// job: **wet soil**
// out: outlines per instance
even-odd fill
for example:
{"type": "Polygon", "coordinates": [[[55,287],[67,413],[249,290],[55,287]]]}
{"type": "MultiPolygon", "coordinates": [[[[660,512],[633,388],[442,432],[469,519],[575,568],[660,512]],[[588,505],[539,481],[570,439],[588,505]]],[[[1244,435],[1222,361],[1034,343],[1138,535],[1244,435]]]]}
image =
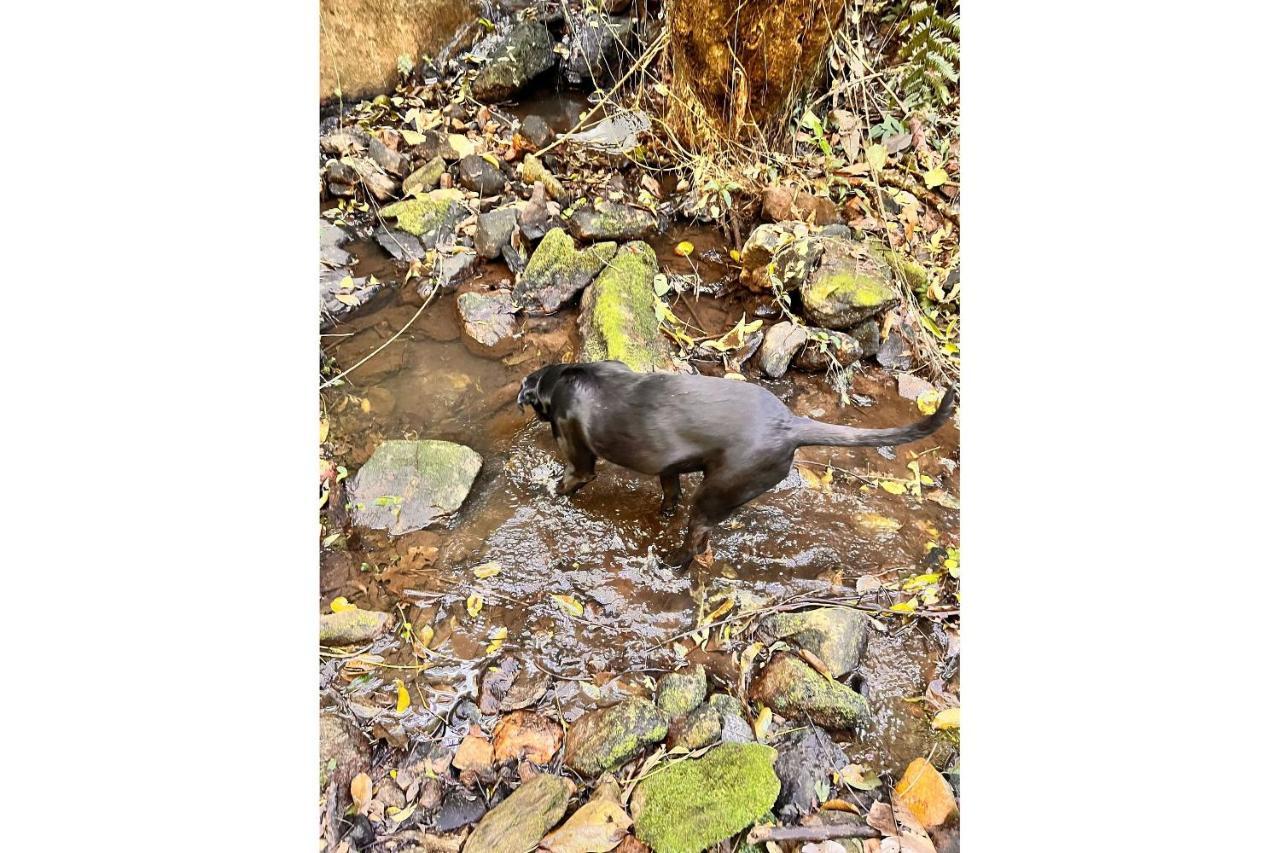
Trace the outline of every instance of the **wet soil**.
{"type": "MultiPolygon", "coordinates": [[[[402,336],[349,377],[349,384],[323,391],[335,461],[354,473],[382,440],[396,438],[439,438],[466,444],[482,454],[484,464],[463,507],[446,526],[393,538],[370,531],[321,551],[320,609],[340,595],[361,606],[399,614],[416,629],[433,625],[436,666],[416,677],[416,695],[443,716],[464,697],[476,698],[481,676],[502,655],[514,655],[523,665],[557,675],[554,700],[569,721],[601,699],[671,667],[675,660],[669,638],[694,627],[709,598],[733,589],[740,607],[753,600],[852,593],[858,577],[871,574],[886,582],[920,573],[927,542],[958,545],[958,510],[862,486],[878,476],[910,477],[907,462],[918,458],[920,470],[957,495],[958,461],[958,432],[952,423],[925,440],[884,452],[871,448],[802,448],[796,467],[836,469],[830,486],[814,489],[795,468],[786,480],[736,513],[712,538],[714,561],[681,574],[663,567],[649,555],[669,551],[680,541],[680,523],[659,518],[659,482],[602,461],[597,479],[568,500],[552,493],[562,466],[548,427],[514,407],[517,384],[529,372],[574,350],[574,312],[519,320],[519,350],[502,360],[475,355],[462,341],[453,294],[442,294],[402,336]],[[568,595],[585,605],[581,617],[568,614],[553,596],[568,595]],[[477,581],[471,570],[492,560],[502,566],[498,575],[477,581]],[[484,608],[473,620],[465,604],[474,592],[484,597],[484,608]],[[500,651],[486,654],[490,639],[502,627],[509,633],[500,651]],[[894,525],[867,526],[869,514],[893,520],[894,525]]],[[[953,747],[933,736],[922,696],[929,681],[942,675],[946,637],[931,623],[887,618],[873,635],[860,677],[875,718],[848,751],[878,768],[898,774],[912,758],[953,747]]],[[[743,314],[752,319],[752,301],[730,288],[734,272],[723,236],[711,229],[677,225],[653,241],[667,276],[698,274],[709,291],[729,291],[721,297],[688,291],[672,308],[711,336],[729,330],[743,314]],[[693,256],[679,257],[673,247],[684,239],[695,244],[693,256]]],[[[824,375],[793,372],[774,382],[749,364],[745,372],[801,414],[832,422],[871,427],[898,425],[921,417],[913,403],[898,396],[893,376],[875,368],[855,375],[851,391],[873,401],[868,407],[842,406],[824,375]]],[[[341,365],[351,365],[389,338],[413,316],[422,299],[407,285],[382,307],[322,337],[323,349],[341,365]]],[[[395,280],[402,274],[375,243],[347,246],[358,258],[356,273],[395,280]]],[[[495,262],[462,289],[483,289],[510,280],[506,266],[495,262]]],[[[712,674],[736,672],[729,648],[716,651],[714,639],[705,656],[712,674]]],[[[405,642],[380,651],[391,665],[415,664],[405,642]]],[[[357,689],[368,693],[406,671],[378,670],[357,689]]],[[[322,703],[356,688],[333,680],[322,703]]],[[[698,362],[701,372],[722,375],[724,364],[698,362]]],[[[698,480],[685,477],[684,506],[698,480]]]]}

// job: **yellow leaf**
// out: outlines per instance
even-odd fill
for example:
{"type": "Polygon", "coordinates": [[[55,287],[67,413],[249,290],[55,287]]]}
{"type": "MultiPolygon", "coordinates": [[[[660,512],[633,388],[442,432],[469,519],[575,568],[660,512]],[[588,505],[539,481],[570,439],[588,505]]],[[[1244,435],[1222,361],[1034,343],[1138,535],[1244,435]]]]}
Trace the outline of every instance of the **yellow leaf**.
{"type": "Polygon", "coordinates": [[[403,128],[400,132],[406,143],[410,145],[418,145],[425,142],[425,135],[416,131],[403,128]]]}
{"type": "Polygon", "coordinates": [[[945,169],[940,166],[930,170],[924,174],[924,181],[927,188],[931,189],[943,184],[948,180],[949,176],[945,169]]]}
{"type": "Polygon", "coordinates": [[[913,598],[907,601],[894,604],[889,609],[894,612],[907,614],[914,613],[918,606],[917,599],[913,598]]]}
{"type": "Polygon", "coordinates": [[[743,374],[735,372],[729,372],[725,374],[723,378],[737,380],[741,381],[745,381],[745,377],[743,374]]]}
{"type": "Polygon", "coordinates": [[[416,803],[406,808],[393,812],[391,810],[396,807],[389,807],[387,811],[393,821],[397,823],[401,823],[408,819],[415,811],[418,804],[416,803]]]}
{"type": "Polygon", "coordinates": [[[348,610],[357,609],[356,605],[352,604],[344,597],[337,597],[331,601],[330,607],[332,612],[339,613],[348,610]]]}
{"type": "Polygon", "coordinates": [[[491,641],[486,650],[486,654],[491,654],[495,652],[501,647],[508,636],[508,629],[505,627],[501,627],[494,632],[490,638],[491,641]]]}
{"type": "Polygon", "coordinates": [[[767,706],[763,708],[753,724],[753,729],[756,739],[763,742],[772,720],[772,710],[767,706]]]}
{"type": "Polygon", "coordinates": [[[888,156],[887,148],[883,144],[877,143],[867,147],[866,152],[867,162],[875,172],[883,169],[887,162],[888,156]]]}
{"type": "Polygon", "coordinates": [[[891,518],[873,513],[859,513],[854,516],[854,520],[860,527],[873,532],[895,532],[901,528],[901,523],[891,518]]]}
{"type": "Polygon", "coordinates": [[[410,704],[410,696],[402,680],[398,678],[393,681],[397,691],[396,713],[402,713],[407,710],[410,704]]]}
{"type": "Polygon", "coordinates": [[[478,579],[485,579],[497,575],[502,569],[501,565],[495,561],[491,561],[476,567],[472,570],[474,575],[478,579]]]}
{"type": "Polygon", "coordinates": [[[361,772],[352,779],[350,786],[351,797],[358,813],[362,813],[368,805],[372,798],[372,782],[370,777],[367,773],[361,772]]]}
{"type": "Polygon", "coordinates": [[[904,591],[909,591],[937,583],[941,578],[941,573],[930,573],[914,576],[901,586],[904,591]]]}
{"type": "Polygon", "coordinates": [[[675,246],[674,252],[677,256],[686,257],[690,255],[694,250],[694,245],[688,241],[682,241],[675,246]]]}
{"type": "Polygon", "coordinates": [[[732,249],[729,254],[732,260],[736,262],[741,259],[740,252],[736,249],[732,249]]]}
{"type": "Polygon", "coordinates": [[[327,417],[322,417],[320,420],[320,442],[322,443],[326,441],[329,433],[329,421],[327,417]]]}
{"type": "Polygon", "coordinates": [[[430,643],[434,637],[434,629],[432,625],[427,624],[420,629],[417,636],[418,641],[425,647],[429,646],[430,643]]]}
{"type": "Polygon", "coordinates": [[[926,415],[930,415],[935,413],[942,398],[942,391],[938,389],[931,389],[921,394],[916,400],[916,405],[920,412],[926,415]]]}
{"type": "Polygon", "coordinates": [[[472,593],[469,597],[466,604],[466,608],[469,615],[474,619],[480,612],[484,605],[484,598],[478,593],[472,593]]]}
{"type": "Polygon", "coordinates": [[[364,413],[369,413],[371,410],[371,405],[370,401],[366,398],[361,398],[359,405],[360,410],[364,413]]]}
{"type": "Polygon", "coordinates": [[[701,624],[710,623],[729,612],[734,606],[734,598],[732,593],[724,602],[709,613],[701,620],[701,624]]]}
{"type": "Polygon", "coordinates": [[[583,605],[572,596],[560,594],[550,596],[567,613],[576,617],[581,617],[584,612],[583,605]]]}
{"type": "Polygon", "coordinates": [[[906,486],[899,482],[887,480],[882,480],[878,482],[879,487],[886,492],[893,495],[903,495],[906,491],[906,486]]]}

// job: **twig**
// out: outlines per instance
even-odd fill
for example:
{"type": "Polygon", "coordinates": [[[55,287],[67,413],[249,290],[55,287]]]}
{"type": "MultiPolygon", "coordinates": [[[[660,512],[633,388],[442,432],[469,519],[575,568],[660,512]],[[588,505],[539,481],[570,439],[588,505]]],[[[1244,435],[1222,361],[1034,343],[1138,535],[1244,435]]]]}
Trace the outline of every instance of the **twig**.
{"type": "Polygon", "coordinates": [[[747,844],[758,844],[769,841],[784,842],[820,841],[841,838],[881,838],[881,832],[873,827],[857,822],[824,826],[803,827],[755,826],[747,836],[747,844]]]}

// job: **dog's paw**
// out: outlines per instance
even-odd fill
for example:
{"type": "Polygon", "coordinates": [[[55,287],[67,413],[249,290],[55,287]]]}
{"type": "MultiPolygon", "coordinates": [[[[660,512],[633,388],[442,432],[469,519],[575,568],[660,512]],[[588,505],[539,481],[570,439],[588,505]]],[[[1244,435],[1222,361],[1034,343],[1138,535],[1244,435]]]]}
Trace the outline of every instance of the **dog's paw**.
{"type": "Polygon", "coordinates": [[[668,555],[663,558],[663,562],[666,567],[679,571],[686,570],[695,557],[691,553],[681,550],[668,555]]]}
{"type": "Polygon", "coordinates": [[[674,517],[677,513],[679,505],[673,504],[669,506],[665,505],[659,507],[659,515],[660,517],[669,519],[674,517]]]}

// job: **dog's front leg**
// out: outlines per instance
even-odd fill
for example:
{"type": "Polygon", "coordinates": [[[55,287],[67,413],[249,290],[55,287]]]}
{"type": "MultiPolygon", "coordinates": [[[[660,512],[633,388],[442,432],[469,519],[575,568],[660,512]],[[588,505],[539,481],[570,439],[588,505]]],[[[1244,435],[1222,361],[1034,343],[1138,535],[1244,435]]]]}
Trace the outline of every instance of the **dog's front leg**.
{"type": "Polygon", "coordinates": [[[575,424],[565,424],[555,431],[557,443],[566,463],[566,469],[556,488],[557,495],[568,496],[595,478],[596,474],[595,470],[596,458],[581,439],[575,424]]]}
{"type": "Polygon", "coordinates": [[[659,475],[663,493],[663,498],[660,508],[660,516],[669,517],[674,515],[681,497],[680,474],[675,472],[664,472],[659,475]]]}

